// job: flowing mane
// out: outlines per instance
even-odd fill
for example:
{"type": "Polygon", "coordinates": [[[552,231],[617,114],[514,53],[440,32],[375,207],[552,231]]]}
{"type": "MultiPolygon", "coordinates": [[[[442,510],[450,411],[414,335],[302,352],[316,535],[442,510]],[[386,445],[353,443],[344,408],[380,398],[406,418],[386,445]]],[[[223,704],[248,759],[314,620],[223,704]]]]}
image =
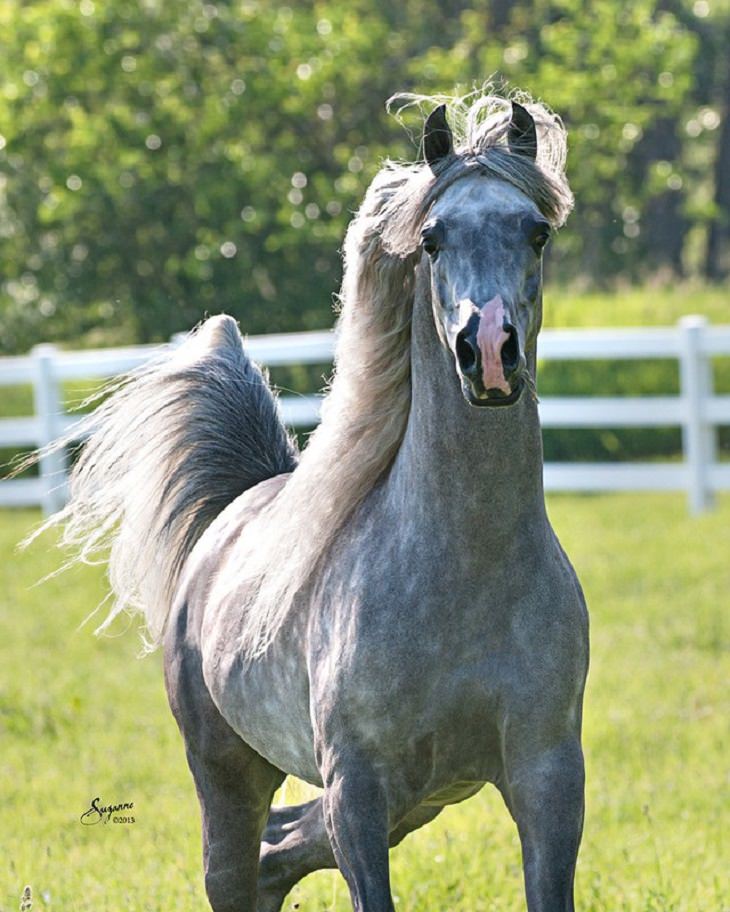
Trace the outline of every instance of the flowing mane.
{"type": "Polygon", "coordinates": [[[457,141],[454,154],[433,172],[424,162],[402,163],[386,162],[369,187],[362,206],[348,228],[344,248],[344,277],[341,291],[334,378],[324,404],[321,423],[311,437],[290,480],[263,516],[255,565],[248,569],[255,581],[254,598],[248,603],[243,649],[251,657],[265,650],[286,616],[298,591],[307,583],[344,524],[391,465],[404,436],[410,409],[410,328],[421,225],[432,204],[452,183],[475,171],[511,183],[530,198],[556,228],[563,224],[572,207],[572,196],[565,177],[566,135],[561,121],[543,106],[520,97],[536,123],[538,138],[537,160],[511,152],[506,142],[512,107],[509,99],[480,92],[463,98],[401,96],[391,101],[428,107],[445,102],[457,141]],[[269,524],[277,535],[265,535],[269,524]]]}
{"type": "MultiPolygon", "coordinates": [[[[71,477],[69,503],[39,528],[63,527],[62,542],[77,551],[69,563],[107,560],[115,599],[102,630],[123,610],[143,613],[151,646],[160,643],[181,569],[203,530],[226,505],[262,480],[292,471],[280,493],[250,522],[257,547],[242,569],[248,591],[241,648],[249,658],[263,653],[348,520],[389,469],[403,440],[411,405],[411,322],[421,226],[435,200],[453,183],[474,172],[510,183],[529,197],[556,228],[566,220],[573,200],[565,178],[566,135],[560,120],[541,105],[519,98],[534,120],[538,137],[537,159],[509,150],[510,100],[480,92],[460,99],[401,97],[402,106],[446,104],[456,142],[454,151],[435,164],[386,162],[373,181],[346,234],[334,374],[320,421],[297,465],[270,390],[259,370],[246,358],[235,322],[227,317],[210,318],[178,351],[170,351],[103,390],[101,407],[43,452],[57,450],[89,434],[71,477]]],[[[43,455],[36,452],[20,468],[43,455]]]]}

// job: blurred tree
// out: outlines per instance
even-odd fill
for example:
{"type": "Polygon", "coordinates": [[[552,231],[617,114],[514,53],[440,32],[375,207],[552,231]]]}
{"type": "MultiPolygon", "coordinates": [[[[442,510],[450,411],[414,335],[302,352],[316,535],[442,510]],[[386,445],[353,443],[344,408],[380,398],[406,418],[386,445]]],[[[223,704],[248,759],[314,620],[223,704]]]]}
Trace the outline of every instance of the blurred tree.
{"type": "Polygon", "coordinates": [[[730,273],[730,54],[730,4],[717,2],[712,5],[704,0],[695,0],[692,7],[693,18],[685,17],[689,27],[697,34],[701,45],[698,60],[702,61],[704,80],[698,82],[694,100],[699,109],[698,119],[692,122],[694,132],[696,122],[702,130],[717,130],[717,139],[710,147],[714,158],[712,174],[711,204],[709,208],[708,230],[704,261],[704,273],[707,278],[715,280],[725,279],[730,273]]]}
{"type": "MultiPolygon", "coordinates": [[[[488,72],[547,101],[563,117],[570,134],[569,174],[578,204],[551,264],[565,279],[580,273],[598,281],[617,274],[636,275],[644,266],[654,233],[642,231],[642,215],[669,193],[671,207],[681,210],[676,187],[676,163],[671,161],[671,144],[661,144],[661,175],[649,180],[657,155],[644,140],[667,124],[669,133],[691,87],[695,40],[670,12],[659,10],[657,0],[636,0],[631,5],[606,0],[517,0],[510,5],[480,0],[462,14],[462,38],[450,48],[432,48],[425,57],[429,71],[424,87],[431,88],[453,81],[478,80],[488,72]]],[[[415,61],[411,73],[422,69],[422,61],[415,61]]]]}
{"type": "Polygon", "coordinates": [[[697,43],[688,102],[674,124],[675,144],[680,146],[685,176],[693,190],[686,198],[687,223],[701,233],[704,243],[701,251],[690,251],[695,269],[702,272],[707,279],[720,280],[730,275],[730,108],[730,2],[726,0],[662,0],[661,7],[672,13],[688,33],[693,35],[697,43]]]}
{"type": "Polygon", "coordinates": [[[413,157],[408,136],[384,112],[384,100],[395,90],[450,91],[496,74],[548,101],[564,116],[572,135],[569,171],[579,204],[551,267],[563,277],[636,276],[668,264],[676,270],[705,237],[707,272],[720,273],[729,222],[726,181],[720,179],[730,156],[725,113],[721,130],[719,107],[728,62],[695,10],[710,0],[303,0],[288,7],[272,0],[8,0],[0,7],[0,52],[5,70],[0,88],[0,349],[21,351],[40,338],[79,340],[87,343],[162,339],[193,324],[208,311],[228,310],[250,333],[328,325],[340,269],[338,250],[350,214],[384,155],[413,157]],[[713,64],[701,66],[706,41],[714,40],[713,64]]]}
{"type": "Polygon", "coordinates": [[[95,328],[117,329],[120,337],[150,341],[194,324],[206,310],[226,310],[242,317],[245,328],[255,332],[328,323],[339,274],[338,248],[348,216],[363,188],[362,169],[374,170],[388,132],[383,102],[396,78],[393,69],[376,65],[385,54],[391,67],[402,51],[386,17],[370,4],[302,4],[292,8],[269,3],[123,2],[109,4],[47,0],[28,5],[14,0],[2,10],[0,47],[8,76],[0,100],[3,237],[0,254],[4,269],[3,348],[19,348],[41,334],[68,338],[95,328]]]}

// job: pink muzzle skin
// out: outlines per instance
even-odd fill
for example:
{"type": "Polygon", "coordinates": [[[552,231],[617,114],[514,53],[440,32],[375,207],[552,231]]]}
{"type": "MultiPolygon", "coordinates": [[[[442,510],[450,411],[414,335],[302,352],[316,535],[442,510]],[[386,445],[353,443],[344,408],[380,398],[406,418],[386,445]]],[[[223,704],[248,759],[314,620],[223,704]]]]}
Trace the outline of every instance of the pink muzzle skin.
{"type": "Polygon", "coordinates": [[[513,391],[504,375],[501,357],[501,352],[505,343],[509,338],[509,334],[504,331],[503,327],[505,316],[503,301],[500,295],[496,295],[480,309],[480,319],[476,339],[482,356],[482,378],[485,390],[497,389],[508,395],[513,391]]]}

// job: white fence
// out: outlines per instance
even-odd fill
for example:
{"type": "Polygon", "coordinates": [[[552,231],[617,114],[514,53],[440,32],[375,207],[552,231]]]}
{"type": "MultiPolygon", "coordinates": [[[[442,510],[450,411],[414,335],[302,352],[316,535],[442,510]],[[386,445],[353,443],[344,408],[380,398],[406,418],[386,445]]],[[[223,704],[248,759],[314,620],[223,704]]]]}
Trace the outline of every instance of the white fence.
{"type": "MultiPolygon", "coordinates": [[[[730,395],[713,394],[712,357],[730,355],[730,326],[710,327],[703,317],[687,316],[676,327],[641,329],[544,330],[540,338],[540,360],[610,359],[678,359],[680,370],[679,396],[623,397],[551,397],[541,400],[540,413],[544,428],[574,428],[678,426],[682,429],[683,461],[672,463],[546,463],[544,476],[548,491],[686,490],[691,512],[699,512],[710,506],[714,491],[730,488],[730,464],[717,463],[716,426],[730,423],[730,395]]],[[[0,419],[0,447],[42,447],[69,428],[76,419],[63,411],[60,382],[75,379],[99,380],[127,371],[149,359],[159,348],[147,346],[66,353],[50,345],[39,345],[26,357],[0,358],[0,386],[32,383],[34,392],[35,416],[0,419]]],[[[331,360],[334,342],[332,331],[250,337],[246,348],[254,359],[268,366],[321,363],[331,360]]],[[[0,506],[41,505],[47,513],[62,505],[65,494],[65,457],[58,453],[42,458],[39,478],[0,480],[0,506]]],[[[321,400],[318,396],[281,397],[285,422],[294,427],[316,424],[321,400]]]]}

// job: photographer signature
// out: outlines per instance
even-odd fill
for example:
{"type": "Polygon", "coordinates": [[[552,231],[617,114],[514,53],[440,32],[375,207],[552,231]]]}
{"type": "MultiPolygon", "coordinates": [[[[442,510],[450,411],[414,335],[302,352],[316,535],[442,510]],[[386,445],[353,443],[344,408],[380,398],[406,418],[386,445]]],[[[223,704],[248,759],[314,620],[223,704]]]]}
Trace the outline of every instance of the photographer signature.
{"type": "Polygon", "coordinates": [[[89,809],[84,812],[80,818],[80,822],[84,825],[91,826],[103,821],[105,824],[111,821],[115,823],[135,823],[135,817],[129,815],[129,812],[134,810],[134,802],[127,802],[115,804],[105,805],[100,804],[101,798],[98,796],[92,799],[89,809]]]}

